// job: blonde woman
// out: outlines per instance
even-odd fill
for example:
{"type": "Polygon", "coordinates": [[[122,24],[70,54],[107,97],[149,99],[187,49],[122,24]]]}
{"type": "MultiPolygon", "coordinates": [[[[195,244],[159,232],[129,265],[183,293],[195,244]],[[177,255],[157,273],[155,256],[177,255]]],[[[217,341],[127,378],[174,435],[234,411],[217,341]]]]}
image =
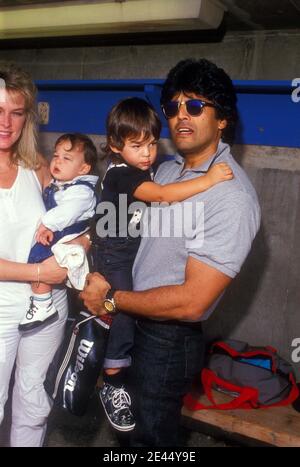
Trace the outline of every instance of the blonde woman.
{"type": "Polygon", "coordinates": [[[42,281],[51,284],[60,284],[65,278],[65,270],[58,267],[53,257],[39,265],[26,263],[30,249],[34,241],[34,234],[39,221],[45,210],[41,195],[42,188],[50,182],[48,166],[44,159],[36,151],[36,130],[35,103],[36,89],[29,75],[13,65],[0,65],[0,82],[1,86],[0,99],[0,425],[3,419],[4,408],[8,395],[9,382],[14,364],[16,362],[15,380],[13,392],[12,409],[11,446],[42,446],[46,429],[47,417],[51,408],[51,404],[43,388],[43,383],[47,369],[62,339],[67,312],[66,292],[62,286],[55,286],[53,296],[59,315],[58,320],[46,327],[23,336],[18,330],[19,323],[29,302],[31,281],[42,281]]]}

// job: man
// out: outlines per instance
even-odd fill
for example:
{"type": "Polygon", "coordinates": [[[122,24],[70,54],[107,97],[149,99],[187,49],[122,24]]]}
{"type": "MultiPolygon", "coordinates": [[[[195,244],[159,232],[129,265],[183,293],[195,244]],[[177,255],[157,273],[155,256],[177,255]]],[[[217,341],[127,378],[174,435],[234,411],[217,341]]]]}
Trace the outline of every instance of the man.
{"type": "MultiPolygon", "coordinates": [[[[103,277],[96,273],[88,276],[87,285],[82,295],[84,302],[91,312],[99,315],[114,307],[137,317],[137,323],[131,376],[135,403],[136,427],[132,439],[132,446],[176,446],[178,442],[178,432],[183,395],[190,389],[193,378],[201,369],[203,363],[204,343],[201,327],[201,321],[208,318],[225,290],[239,271],[249,252],[260,223],[260,210],[255,191],[245,173],[232,157],[227,142],[231,142],[237,118],[236,97],[231,80],[225,72],[208,60],[181,60],[169,73],[162,90],[161,100],[163,112],[168,120],[171,137],[178,151],[175,160],[161,164],[154,180],[162,184],[193,178],[207,172],[210,166],[216,162],[227,162],[233,170],[235,179],[217,184],[212,188],[178,205],[185,216],[190,202],[194,208],[204,206],[204,219],[198,214],[190,229],[186,228],[181,236],[170,233],[169,238],[157,234],[143,237],[133,268],[134,292],[112,291],[103,277]],[[105,302],[104,298],[113,299],[105,302]]],[[[172,208],[155,206],[150,209],[150,231],[159,218],[156,214],[158,209],[167,210],[172,208]]],[[[187,216],[179,219],[186,225],[187,216]]],[[[173,225],[179,220],[177,215],[173,225]]]]}

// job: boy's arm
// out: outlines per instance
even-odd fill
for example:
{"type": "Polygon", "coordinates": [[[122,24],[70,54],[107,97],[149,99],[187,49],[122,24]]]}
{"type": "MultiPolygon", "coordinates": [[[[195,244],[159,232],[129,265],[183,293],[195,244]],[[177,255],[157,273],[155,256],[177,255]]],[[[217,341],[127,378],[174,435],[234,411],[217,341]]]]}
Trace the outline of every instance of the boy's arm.
{"type": "Polygon", "coordinates": [[[41,220],[42,224],[53,232],[62,230],[80,220],[85,220],[91,218],[91,211],[95,209],[96,201],[93,191],[89,187],[82,185],[74,185],[74,187],[68,187],[63,194],[63,198],[60,200],[59,205],[45,213],[41,220]]]}
{"type": "Polygon", "coordinates": [[[229,180],[233,178],[233,174],[231,168],[225,163],[214,164],[205,175],[195,178],[191,180],[168,184],[164,185],[160,185],[154,182],[145,182],[138,186],[138,188],[133,192],[134,197],[142,201],[155,202],[177,202],[182,201],[198,193],[205,191],[221,181],[229,180]]]}

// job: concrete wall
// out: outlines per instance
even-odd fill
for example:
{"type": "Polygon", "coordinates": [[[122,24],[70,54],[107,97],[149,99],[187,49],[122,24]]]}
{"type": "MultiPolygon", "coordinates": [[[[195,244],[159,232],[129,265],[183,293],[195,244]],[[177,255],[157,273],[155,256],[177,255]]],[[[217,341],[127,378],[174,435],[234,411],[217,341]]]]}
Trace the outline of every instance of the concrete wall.
{"type": "Polygon", "coordinates": [[[212,316],[205,324],[208,339],[223,338],[233,338],[246,341],[256,345],[271,345],[278,349],[279,353],[293,364],[298,378],[300,380],[300,363],[292,362],[292,340],[300,337],[300,289],[299,285],[300,275],[300,149],[293,149],[251,146],[235,146],[233,150],[234,155],[244,168],[252,181],[257,191],[262,211],[262,224],[252,249],[239,275],[234,281],[212,316]]]}
{"type": "Polygon", "coordinates": [[[31,72],[35,79],[97,79],[140,78],[164,78],[169,70],[178,60],[189,57],[205,57],[215,62],[229,73],[233,79],[270,79],[274,80],[289,79],[300,76],[300,29],[295,31],[253,32],[228,32],[220,43],[121,46],[70,48],[54,48],[30,50],[0,50],[0,62],[6,60],[15,61],[31,72]]]}
{"type": "MultiPolygon", "coordinates": [[[[234,152],[254,183],[260,199],[262,210],[262,227],[250,255],[239,276],[233,283],[214,314],[205,325],[209,338],[222,337],[232,337],[248,341],[253,344],[274,345],[286,359],[290,360],[292,351],[291,343],[294,338],[300,338],[300,286],[300,149],[247,146],[240,147],[236,146],[234,152]]],[[[102,79],[135,78],[163,78],[171,67],[180,59],[188,57],[205,57],[214,61],[229,73],[233,79],[251,79],[290,80],[300,76],[300,30],[252,33],[231,33],[226,35],[221,43],[79,48],[63,49],[0,51],[0,60],[13,60],[30,71],[35,79],[102,79]]],[[[42,134],[41,146],[44,153],[50,155],[57,134],[42,134]]],[[[170,153],[170,142],[162,141],[161,150],[170,153]]],[[[293,363],[300,380],[300,363],[293,363]]],[[[92,135],[97,145],[103,140],[100,136],[92,135]]]]}

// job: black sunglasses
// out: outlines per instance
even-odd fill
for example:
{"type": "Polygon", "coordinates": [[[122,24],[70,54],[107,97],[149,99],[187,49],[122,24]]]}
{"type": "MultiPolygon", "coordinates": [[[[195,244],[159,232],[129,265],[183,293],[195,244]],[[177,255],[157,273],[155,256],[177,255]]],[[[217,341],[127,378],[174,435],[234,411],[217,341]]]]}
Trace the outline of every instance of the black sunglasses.
{"type": "Polygon", "coordinates": [[[192,99],[185,101],[169,101],[161,105],[162,110],[166,119],[174,118],[178,113],[181,105],[185,105],[187,111],[189,115],[194,116],[198,116],[202,113],[204,106],[212,107],[216,107],[214,104],[203,101],[199,99],[192,99]]]}

